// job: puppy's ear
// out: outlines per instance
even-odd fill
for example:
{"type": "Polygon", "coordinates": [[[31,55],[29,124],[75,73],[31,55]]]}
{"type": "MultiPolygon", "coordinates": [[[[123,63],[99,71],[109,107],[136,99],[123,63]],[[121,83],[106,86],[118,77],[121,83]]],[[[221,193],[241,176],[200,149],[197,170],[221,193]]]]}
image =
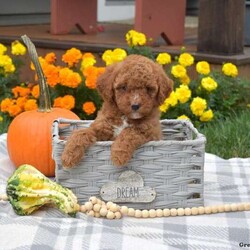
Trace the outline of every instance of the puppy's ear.
{"type": "Polygon", "coordinates": [[[173,81],[169,78],[168,77],[162,67],[163,66],[158,65],[156,65],[160,67],[157,67],[157,72],[156,74],[158,75],[157,80],[158,88],[159,86],[157,97],[157,102],[159,106],[160,106],[171,93],[173,89],[173,81]]]}
{"type": "Polygon", "coordinates": [[[101,75],[98,78],[96,84],[96,88],[99,93],[104,101],[111,102],[113,102],[114,94],[113,88],[113,84],[115,79],[117,70],[116,71],[117,65],[118,64],[113,64],[111,65],[106,67],[105,72],[101,75]]]}

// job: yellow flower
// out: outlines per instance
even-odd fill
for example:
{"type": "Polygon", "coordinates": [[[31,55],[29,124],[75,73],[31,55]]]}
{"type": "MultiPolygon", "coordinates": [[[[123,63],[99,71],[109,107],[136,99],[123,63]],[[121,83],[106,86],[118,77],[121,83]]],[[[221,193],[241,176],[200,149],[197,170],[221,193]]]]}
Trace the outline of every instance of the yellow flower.
{"type": "Polygon", "coordinates": [[[93,66],[96,62],[95,58],[91,57],[84,57],[86,58],[82,58],[84,59],[82,60],[80,69],[83,70],[90,66],[93,66]]]}
{"type": "Polygon", "coordinates": [[[113,62],[119,62],[124,60],[127,56],[127,54],[125,50],[120,48],[117,48],[113,50],[112,56],[113,62]]]}
{"type": "Polygon", "coordinates": [[[204,111],[207,107],[207,103],[205,99],[199,97],[195,97],[190,105],[191,110],[193,114],[197,116],[201,116],[204,111]]]}
{"type": "Polygon", "coordinates": [[[102,58],[104,62],[105,60],[106,66],[107,66],[116,62],[119,62],[124,60],[127,56],[127,54],[125,50],[120,48],[117,48],[112,51],[113,50],[107,50],[103,53],[102,58]]]}
{"type": "Polygon", "coordinates": [[[222,72],[227,76],[236,77],[238,74],[238,70],[236,66],[234,64],[230,63],[225,63],[222,67],[222,72]]]}
{"type": "Polygon", "coordinates": [[[190,66],[194,63],[194,58],[191,54],[187,53],[182,53],[179,57],[178,61],[181,65],[185,67],[190,66]]]}
{"type": "Polygon", "coordinates": [[[196,71],[200,74],[206,75],[210,73],[210,66],[208,62],[204,61],[201,61],[197,63],[196,66],[196,71]]]}
{"type": "Polygon", "coordinates": [[[201,82],[202,87],[206,90],[210,92],[211,91],[215,90],[216,89],[218,85],[216,81],[212,78],[210,77],[206,77],[202,79],[201,82]]]}
{"type": "Polygon", "coordinates": [[[178,116],[177,119],[182,120],[190,120],[190,118],[189,117],[185,115],[180,115],[182,116],[178,116]]]}
{"type": "Polygon", "coordinates": [[[168,64],[171,63],[171,55],[167,53],[159,53],[156,59],[157,63],[158,63],[162,65],[168,64]]]}
{"type": "Polygon", "coordinates": [[[176,78],[180,78],[184,77],[187,73],[186,68],[181,65],[176,65],[172,67],[171,71],[172,75],[176,78]]]}
{"type": "Polygon", "coordinates": [[[181,84],[185,85],[189,85],[190,81],[191,81],[188,75],[186,73],[186,75],[182,77],[179,79],[181,83],[181,84]]]}
{"type": "Polygon", "coordinates": [[[113,63],[112,52],[113,54],[112,50],[107,50],[103,53],[102,57],[103,61],[106,63],[106,67],[107,66],[113,63]]]}
{"type": "Polygon", "coordinates": [[[25,55],[26,51],[26,47],[21,43],[17,40],[13,42],[12,41],[11,48],[11,53],[14,55],[25,55]]]}
{"type": "Polygon", "coordinates": [[[210,109],[202,113],[202,115],[200,117],[200,121],[205,122],[209,121],[213,118],[214,114],[213,116],[213,111],[210,109]]]}
{"type": "Polygon", "coordinates": [[[82,107],[83,111],[88,115],[89,115],[93,114],[96,110],[95,104],[93,102],[89,101],[90,102],[85,102],[82,107]]]}
{"type": "Polygon", "coordinates": [[[0,122],[3,122],[3,118],[4,117],[0,116],[0,122]]]}
{"type": "Polygon", "coordinates": [[[4,67],[5,73],[13,73],[15,70],[16,69],[14,64],[6,64],[4,67]]]}
{"type": "Polygon", "coordinates": [[[138,46],[138,45],[142,46],[146,44],[146,38],[145,34],[138,32],[134,30],[131,30],[127,32],[126,37],[127,44],[130,46],[138,46]]]}
{"type": "Polygon", "coordinates": [[[180,85],[177,89],[176,87],[176,91],[175,91],[177,99],[182,103],[186,103],[189,99],[191,96],[191,90],[187,87],[189,86],[184,85],[180,85]]]}
{"type": "Polygon", "coordinates": [[[7,47],[0,43],[0,55],[2,55],[7,51],[7,47]]]}
{"type": "Polygon", "coordinates": [[[174,91],[172,91],[169,97],[165,99],[164,103],[160,106],[160,111],[162,112],[166,112],[171,105],[173,107],[177,105],[178,101],[176,94],[174,91]]]}

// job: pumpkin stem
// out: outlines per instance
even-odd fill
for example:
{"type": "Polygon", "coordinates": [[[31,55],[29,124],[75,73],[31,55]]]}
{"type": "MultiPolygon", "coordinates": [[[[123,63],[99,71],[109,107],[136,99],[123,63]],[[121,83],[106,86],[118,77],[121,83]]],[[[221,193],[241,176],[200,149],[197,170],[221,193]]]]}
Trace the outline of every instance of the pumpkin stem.
{"type": "Polygon", "coordinates": [[[20,36],[27,47],[29,54],[33,63],[38,76],[39,87],[40,91],[39,98],[39,104],[38,111],[41,112],[49,112],[53,109],[51,109],[51,105],[49,91],[48,85],[40,63],[38,57],[36,49],[34,45],[31,41],[29,37],[26,35],[20,36]]]}

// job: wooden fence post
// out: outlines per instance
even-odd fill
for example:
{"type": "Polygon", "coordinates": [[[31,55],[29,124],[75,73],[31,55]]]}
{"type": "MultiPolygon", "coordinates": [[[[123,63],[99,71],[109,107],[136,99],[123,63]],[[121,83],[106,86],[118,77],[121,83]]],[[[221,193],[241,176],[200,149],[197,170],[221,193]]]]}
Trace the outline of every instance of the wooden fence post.
{"type": "Polygon", "coordinates": [[[214,54],[223,54],[225,55],[242,54],[244,49],[244,29],[245,7],[245,0],[200,0],[199,13],[198,41],[197,51],[202,52],[214,54]]]}

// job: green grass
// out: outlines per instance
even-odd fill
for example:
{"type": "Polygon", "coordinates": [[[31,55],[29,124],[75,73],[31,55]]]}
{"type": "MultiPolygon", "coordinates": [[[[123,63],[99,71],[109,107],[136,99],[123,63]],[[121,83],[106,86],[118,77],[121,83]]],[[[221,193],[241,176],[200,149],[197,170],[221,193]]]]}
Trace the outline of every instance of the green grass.
{"type": "Polygon", "coordinates": [[[250,111],[246,111],[238,114],[233,114],[224,121],[219,121],[209,124],[205,127],[199,130],[206,136],[207,140],[206,148],[206,152],[214,154],[219,156],[225,159],[236,157],[246,158],[250,157],[250,111]]]}

